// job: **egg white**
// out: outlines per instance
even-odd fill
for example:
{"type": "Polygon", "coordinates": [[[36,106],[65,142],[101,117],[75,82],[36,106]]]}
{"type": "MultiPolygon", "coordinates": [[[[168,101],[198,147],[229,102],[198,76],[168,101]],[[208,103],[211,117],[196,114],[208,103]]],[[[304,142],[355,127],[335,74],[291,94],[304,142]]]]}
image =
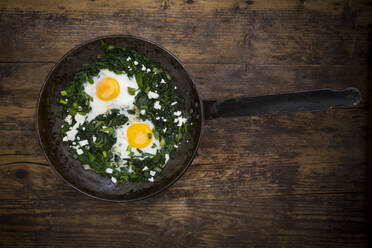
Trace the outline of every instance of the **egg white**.
{"type": "Polygon", "coordinates": [[[97,116],[105,113],[113,109],[127,110],[132,108],[134,104],[135,99],[135,95],[130,95],[128,92],[128,87],[138,89],[138,86],[136,82],[135,78],[129,78],[125,73],[120,75],[113,72],[107,69],[102,69],[96,77],[93,77],[94,84],[91,84],[88,82],[85,83],[84,88],[85,93],[91,96],[94,99],[90,102],[91,110],[87,116],[87,121],[91,121],[97,116]],[[109,77],[113,78],[118,82],[120,89],[119,95],[115,98],[111,100],[107,101],[103,101],[97,96],[96,89],[97,83],[105,77],[109,77]]]}
{"type": "MultiPolygon", "coordinates": [[[[117,155],[122,159],[126,159],[130,158],[129,155],[130,151],[126,150],[129,144],[127,136],[127,130],[130,125],[136,123],[143,123],[147,124],[153,130],[154,126],[152,122],[148,120],[144,121],[139,120],[134,117],[129,116],[129,121],[125,124],[119,128],[118,127],[115,131],[115,135],[117,139],[117,142],[113,145],[112,149],[113,153],[117,155]]],[[[153,134],[150,144],[144,148],[140,149],[141,151],[155,155],[157,151],[161,149],[159,140],[156,139],[154,135],[153,134]],[[157,147],[153,148],[152,147],[154,143],[157,147]]],[[[136,148],[131,148],[132,152],[137,156],[141,156],[141,155],[137,150],[136,148]]]]}

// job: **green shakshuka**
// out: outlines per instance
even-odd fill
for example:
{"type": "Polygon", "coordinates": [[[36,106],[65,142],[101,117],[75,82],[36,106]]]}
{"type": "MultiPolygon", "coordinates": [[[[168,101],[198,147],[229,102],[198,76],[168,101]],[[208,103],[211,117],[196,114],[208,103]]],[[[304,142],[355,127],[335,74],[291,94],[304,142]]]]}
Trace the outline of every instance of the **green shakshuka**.
{"type": "Polygon", "coordinates": [[[191,123],[184,110],[184,100],[178,92],[172,81],[171,75],[167,73],[156,63],[151,62],[144,56],[134,49],[118,47],[101,42],[106,55],[97,58],[89,64],[84,64],[81,72],[77,73],[71,83],[60,92],[59,104],[63,107],[58,116],[64,121],[61,127],[61,139],[66,143],[73,158],[79,160],[84,168],[109,177],[114,184],[120,184],[128,182],[154,182],[178,146],[191,123]]]}

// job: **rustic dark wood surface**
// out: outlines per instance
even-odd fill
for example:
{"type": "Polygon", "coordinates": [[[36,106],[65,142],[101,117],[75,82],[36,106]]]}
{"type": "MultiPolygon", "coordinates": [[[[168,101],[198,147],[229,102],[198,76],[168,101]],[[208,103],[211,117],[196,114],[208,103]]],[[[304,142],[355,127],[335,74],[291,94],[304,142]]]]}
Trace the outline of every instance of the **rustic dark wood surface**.
{"type": "Polygon", "coordinates": [[[192,0],[118,1],[57,1],[2,0],[0,4],[0,241],[0,247],[273,247],[366,247],[368,238],[367,151],[369,58],[372,2],[347,0],[213,1],[192,0]],[[45,76],[57,60],[66,52],[82,41],[105,34],[131,34],[147,38],[159,43],[174,52],[189,68],[205,100],[279,93],[322,88],[342,89],[353,85],[362,90],[364,101],[357,107],[310,113],[302,113],[274,116],[228,118],[208,121],[200,149],[194,163],[182,178],[168,190],[153,198],[137,202],[120,204],[93,200],[77,192],[63,182],[52,170],[43,156],[35,135],[34,116],[37,97],[45,76]]]}

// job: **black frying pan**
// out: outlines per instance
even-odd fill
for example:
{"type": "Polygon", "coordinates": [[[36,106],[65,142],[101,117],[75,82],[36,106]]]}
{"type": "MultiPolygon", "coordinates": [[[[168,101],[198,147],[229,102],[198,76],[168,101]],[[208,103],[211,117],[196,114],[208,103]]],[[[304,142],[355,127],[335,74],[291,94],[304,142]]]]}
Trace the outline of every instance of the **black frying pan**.
{"type": "Polygon", "coordinates": [[[55,170],[66,182],[79,191],[97,199],[122,202],[143,199],[154,195],[167,188],[180,178],[189,166],[196,154],[199,144],[205,119],[223,117],[272,114],[283,114],[293,112],[304,112],[330,109],[336,106],[356,106],[361,100],[361,95],[358,89],[352,87],[342,91],[335,91],[327,89],[286,94],[235,99],[227,100],[222,102],[216,101],[208,101],[203,103],[191,76],[180,60],[169,51],[155,43],[144,39],[132,36],[122,36],[117,35],[96,38],[83,43],[71,50],[59,60],[49,73],[42,87],[38,101],[36,122],[39,141],[46,158],[55,170]],[[120,185],[114,185],[111,180],[93,172],[84,170],[79,161],[73,159],[69,154],[67,145],[63,144],[59,134],[62,121],[56,117],[61,108],[57,103],[59,93],[72,79],[75,73],[81,70],[83,64],[89,63],[98,56],[103,55],[103,51],[100,43],[101,39],[107,43],[121,46],[134,48],[141,52],[151,60],[160,63],[163,69],[172,75],[173,83],[177,86],[180,93],[185,99],[185,108],[192,118],[194,124],[187,135],[183,138],[182,142],[174,156],[169,161],[167,165],[153,183],[147,183],[143,184],[131,183],[120,185]]]}

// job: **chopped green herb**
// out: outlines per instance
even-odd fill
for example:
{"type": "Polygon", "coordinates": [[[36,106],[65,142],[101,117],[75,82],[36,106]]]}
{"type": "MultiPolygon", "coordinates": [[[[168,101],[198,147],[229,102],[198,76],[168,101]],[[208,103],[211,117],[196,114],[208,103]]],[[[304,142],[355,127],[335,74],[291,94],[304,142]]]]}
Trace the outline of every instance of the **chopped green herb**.
{"type": "Polygon", "coordinates": [[[61,99],[59,102],[62,104],[67,105],[67,102],[66,101],[61,99]]]}
{"type": "Polygon", "coordinates": [[[131,147],[132,148],[129,144],[126,149],[127,152],[131,151],[131,147]]]}
{"type": "Polygon", "coordinates": [[[142,88],[143,86],[143,84],[142,73],[138,72],[140,73],[136,73],[135,76],[136,81],[139,88],[142,88]]]}
{"type": "Polygon", "coordinates": [[[67,92],[64,90],[60,92],[61,96],[67,96],[67,92]]]}
{"type": "Polygon", "coordinates": [[[127,87],[128,89],[128,93],[131,95],[135,95],[136,89],[131,87],[127,87]]]}

